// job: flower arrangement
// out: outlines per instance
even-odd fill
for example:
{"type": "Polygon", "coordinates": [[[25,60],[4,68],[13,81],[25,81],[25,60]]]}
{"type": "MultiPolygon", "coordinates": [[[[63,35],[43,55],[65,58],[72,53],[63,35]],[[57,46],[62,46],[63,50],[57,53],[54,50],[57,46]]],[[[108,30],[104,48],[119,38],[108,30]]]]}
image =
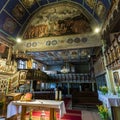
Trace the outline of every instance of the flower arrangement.
{"type": "Polygon", "coordinates": [[[99,112],[98,113],[100,116],[102,120],[108,120],[108,109],[103,105],[97,105],[98,110],[99,112]]]}
{"type": "Polygon", "coordinates": [[[101,86],[100,89],[100,91],[104,94],[108,93],[108,88],[105,86],[101,86]]]}

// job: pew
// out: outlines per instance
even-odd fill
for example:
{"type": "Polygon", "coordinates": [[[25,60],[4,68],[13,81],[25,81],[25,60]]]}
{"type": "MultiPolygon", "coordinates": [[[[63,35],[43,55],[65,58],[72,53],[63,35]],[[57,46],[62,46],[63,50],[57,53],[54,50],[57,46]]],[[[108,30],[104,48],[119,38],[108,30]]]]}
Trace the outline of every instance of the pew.
{"type": "Polygon", "coordinates": [[[88,107],[89,106],[94,106],[102,104],[102,102],[98,100],[98,96],[97,92],[88,91],[85,91],[81,92],[73,92],[72,95],[72,102],[73,106],[76,105],[83,105],[88,107]]]}

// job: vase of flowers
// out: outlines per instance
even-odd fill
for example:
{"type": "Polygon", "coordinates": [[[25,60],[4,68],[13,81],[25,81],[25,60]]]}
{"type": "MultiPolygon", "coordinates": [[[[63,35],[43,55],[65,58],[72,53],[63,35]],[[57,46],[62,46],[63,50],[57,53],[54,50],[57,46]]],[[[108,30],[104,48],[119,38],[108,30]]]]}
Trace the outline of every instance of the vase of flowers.
{"type": "Polygon", "coordinates": [[[108,93],[108,88],[106,86],[102,86],[101,85],[100,90],[104,95],[107,93],[108,93]]]}
{"type": "Polygon", "coordinates": [[[98,113],[100,116],[102,120],[108,120],[108,109],[103,105],[98,105],[97,107],[99,112],[98,113]]]}

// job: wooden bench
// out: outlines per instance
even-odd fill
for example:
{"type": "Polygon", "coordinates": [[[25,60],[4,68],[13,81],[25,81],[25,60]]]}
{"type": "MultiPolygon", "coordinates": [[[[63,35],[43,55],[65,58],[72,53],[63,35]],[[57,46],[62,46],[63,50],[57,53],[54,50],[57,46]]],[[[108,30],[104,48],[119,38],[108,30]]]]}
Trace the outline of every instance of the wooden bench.
{"type": "Polygon", "coordinates": [[[53,91],[37,91],[39,92],[34,92],[34,98],[37,99],[43,99],[50,100],[48,99],[53,100],[55,99],[55,92],[53,91]]]}
{"type": "Polygon", "coordinates": [[[79,105],[90,106],[94,106],[102,104],[102,102],[98,100],[98,96],[97,92],[92,92],[86,91],[88,92],[82,92],[72,93],[72,101],[73,107],[75,105],[79,105]]]}

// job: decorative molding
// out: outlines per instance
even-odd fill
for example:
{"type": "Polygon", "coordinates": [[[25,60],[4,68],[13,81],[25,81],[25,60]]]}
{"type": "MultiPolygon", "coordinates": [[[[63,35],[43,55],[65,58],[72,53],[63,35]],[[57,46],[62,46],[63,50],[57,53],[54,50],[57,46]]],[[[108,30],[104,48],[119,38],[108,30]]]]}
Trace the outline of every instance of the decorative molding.
{"type": "Polygon", "coordinates": [[[80,35],[79,34],[77,35],[71,35],[56,37],[50,37],[35,39],[23,40],[23,42],[21,43],[16,44],[15,46],[15,50],[24,51],[42,51],[59,50],[72,49],[81,48],[85,48],[94,47],[101,46],[102,44],[102,42],[99,35],[84,34],[80,35]]]}

